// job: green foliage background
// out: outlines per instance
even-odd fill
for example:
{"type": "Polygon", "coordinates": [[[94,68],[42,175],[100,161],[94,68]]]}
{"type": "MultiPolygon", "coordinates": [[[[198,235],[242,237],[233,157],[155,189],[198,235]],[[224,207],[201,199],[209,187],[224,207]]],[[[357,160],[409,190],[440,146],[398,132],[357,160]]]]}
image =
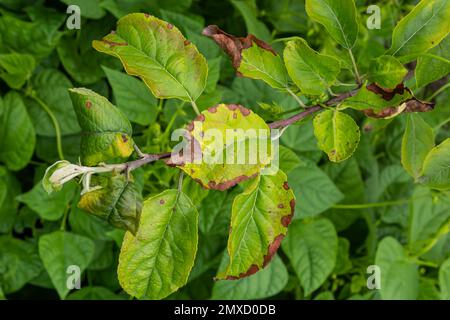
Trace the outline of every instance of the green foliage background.
{"type": "MultiPolygon", "coordinates": [[[[268,122],[278,120],[291,114],[298,106],[294,98],[279,92],[262,82],[236,76],[229,60],[212,40],[200,35],[206,25],[216,24],[228,33],[244,36],[250,33],[272,44],[275,50],[282,51],[283,43],[274,39],[296,36],[304,37],[312,48],[340,59],[351,67],[351,61],[324,28],[307,17],[303,0],[238,0],[216,1],[182,0],[63,0],[59,1],[0,0],[0,210],[0,298],[15,299],[128,299],[117,280],[118,255],[124,232],[77,208],[80,188],[75,182],[67,183],[61,192],[47,195],[40,182],[46,168],[59,159],[59,155],[76,164],[79,156],[80,130],[67,89],[74,87],[86,87],[106,97],[121,109],[133,124],[133,138],[144,152],[155,153],[169,151],[171,130],[181,127],[196,116],[188,103],[179,100],[157,100],[142,82],[124,73],[118,60],[95,51],[91,45],[92,40],[99,39],[114,29],[117,19],[131,12],[146,12],[175,24],[208,60],[209,74],[206,89],[197,102],[199,109],[203,110],[218,103],[239,103],[255,111],[268,122]],[[69,260],[83,268],[82,289],[69,293],[64,279],[50,279],[49,274],[66,266],[69,260]],[[69,30],[65,27],[67,3],[81,6],[81,30],[69,30]],[[59,250],[64,261],[47,256],[51,250],[59,250]],[[62,151],[56,146],[60,136],[62,151]],[[60,248],[51,247],[60,242],[60,248]]],[[[219,267],[226,262],[222,259],[227,240],[232,200],[241,191],[239,186],[225,192],[204,190],[189,178],[185,179],[183,187],[199,211],[199,245],[195,265],[186,284],[168,299],[442,299],[450,299],[450,196],[448,191],[437,192],[416,184],[401,165],[402,139],[408,121],[413,117],[402,116],[386,120],[369,119],[356,112],[349,112],[361,127],[361,139],[354,156],[338,164],[331,163],[317,145],[312,121],[303,121],[288,128],[281,140],[282,169],[286,172],[297,199],[295,218],[277,255],[267,268],[248,278],[235,281],[212,281],[219,267]],[[378,264],[382,270],[382,290],[367,290],[367,266],[378,264]]],[[[358,1],[357,6],[360,24],[357,46],[353,48],[361,73],[368,73],[371,59],[381,56],[390,45],[393,28],[418,2],[413,0],[358,1]],[[365,25],[368,4],[378,4],[382,12],[381,30],[368,30],[365,25]]],[[[436,98],[435,111],[418,116],[417,125],[425,121],[436,133],[436,145],[449,137],[450,89],[433,96],[437,89],[448,84],[448,77],[433,78],[434,73],[441,74],[443,66],[431,57],[423,57],[420,84],[411,76],[406,83],[420,99],[436,98]]],[[[134,171],[136,182],[146,198],[176,186],[179,172],[157,162],[134,171]]],[[[443,45],[431,53],[449,59],[450,50],[443,45]]],[[[413,70],[415,63],[406,65],[413,70]]]]}

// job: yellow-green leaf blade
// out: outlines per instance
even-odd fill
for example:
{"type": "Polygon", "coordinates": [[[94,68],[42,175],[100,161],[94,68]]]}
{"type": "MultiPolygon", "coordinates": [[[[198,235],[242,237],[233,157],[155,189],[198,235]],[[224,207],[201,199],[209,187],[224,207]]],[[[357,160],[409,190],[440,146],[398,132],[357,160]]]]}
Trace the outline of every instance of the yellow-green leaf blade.
{"type": "Polygon", "coordinates": [[[330,56],[322,55],[310,48],[305,40],[300,38],[288,42],[284,51],[284,58],[289,75],[296,85],[301,89],[302,93],[313,95],[321,95],[325,90],[331,86],[338,76],[340,69],[340,62],[336,59],[330,56]]]}
{"type": "Polygon", "coordinates": [[[439,145],[433,148],[428,154],[425,159],[423,166],[423,174],[418,180],[431,188],[441,190],[445,190],[450,189],[450,138],[448,138],[439,145]]]}
{"type": "Polygon", "coordinates": [[[198,212],[189,198],[182,192],[175,190],[167,190],[162,193],[148,199],[144,203],[139,229],[135,237],[128,231],[124,238],[119,259],[118,275],[120,284],[128,294],[141,299],[162,299],[175,291],[186,283],[196,255],[198,238],[198,212]]]}
{"type": "Polygon", "coordinates": [[[73,106],[78,119],[78,122],[82,130],[81,151],[81,159],[84,164],[91,166],[117,157],[126,158],[133,152],[132,129],[130,122],[121,111],[112,104],[105,98],[94,92],[88,89],[83,88],[69,89],[73,106]]]}
{"type": "Polygon", "coordinates": [[[450,2],[447,0],[422,0],[416,7],[398,23],[393,32],[393,38],[392,45],[388,53],[401,58],[403,62],[408,62],[412,60],[422,53],[436,46],[447,36],[450,31],[450,2]]]}
{"type": "Polygon", "coordinates": [[[229,258],[228,266],[216,276],[220,279],[238,279],[251,275],[266,266],[276,252],[287,232],[287,228],[293,215],[295,206],[295,197],[287,182],[287,176],[280,170],[274,175],[263,175],[256,178],[250,186],[241,194],[236,197],[233,203],[231,222],[231,230],[227,247],[229,258]]]}
{"type": "Polygon", "coordinates": [[[353,154],[357,147],[360,139],[360,130],[358,126],[350,116],[336,110],[327,110],[317,115],[314,119],[314,133],[318,141],[319,148],[325,152],[326,152],[330,160],[334,162],[340,162],[349,158],[353,154]]]}
{"type": "Polygon", "coordinates": [[[109,34],[102,39],[93,42],[93,47],[99,51],[119,58],[124,66],[127,73],[141,78],[151,90],[154,96],[161,99],[178,98],[187,101],[195,101],[201,94],[205,88],[208,70],[206,61],[193,44],[186,40],[180,31],[171,24],[150,15],[141,13],[134,13],[121,18],[118,22],[116,31],[109,34]]]}

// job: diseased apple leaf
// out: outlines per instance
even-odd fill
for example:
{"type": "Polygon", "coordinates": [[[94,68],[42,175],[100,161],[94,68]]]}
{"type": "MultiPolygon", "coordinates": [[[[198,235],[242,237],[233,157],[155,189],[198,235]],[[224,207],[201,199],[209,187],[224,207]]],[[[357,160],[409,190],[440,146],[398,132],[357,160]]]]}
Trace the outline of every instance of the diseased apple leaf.
{"type": "Polygon", "coordinates": [[[422,175],[423,164],[426,157],[435,145],[435,135],[432,127],[425,122],[419,114],[413,114],[408,115],[406,126],[402,141],[401,161],[404,168],[412,177],[416,179],[422,175]]]}
{"type": "Polygon", "coordinates": [[[105,98],[94,92],[88,89],[82,88],[78,88],[69,90],[75,112],[77,116],[79,124],[82,129],[81,152],[81,160],[83,164],[91,166],[118,157],[125,158],[131,155],[133,151],[132,130],[131,124],[124,114],[105,98]]]}
{"type": "Polygon", "coordinates": [[[305,40],[300,38],[288,42],[284,51],[284,58],[289,75],[296,85],[301,89],[302,93],[312,95],[320,95],[335,82],[340,70],[340,62],[333,57],[321,54],[310,48],[305,40]]]}
{"type": "Polygon", "coordinates": [[[136,234],[139,225],[139,221],[142,209],[142,196],[140,191],[130,177],[127,178],[125,175],[115,175],[108,178],[98,179],[98,185],[93,184],[94,187],[102,187],[86,193],[81,196],[78,207],[107,221],[115,227],[130,231],[131,233],[136,234]]]}
{"type": "Polygon", "coordinates": [[[403,83],[399,84],[393,89],[386,89],[381,87],[374,83],[363,85],[359,91],[353,96],[343,101],[339,107],[341,109],[350,108],[363,111],[368,117],[388,119],[396,116],[404,112],[427,112],[433,110],[435,104],[421,101],[415,98],[410,89],[405,87],[403,83]]]}
{"type": "Polygon", "coordinates": [[[419,182],[425,184],[431,188],[441,190],[445,190],[450,189],[450,138],[448,138],[442,142],[442,143],[435,147],[429,152],[424,161],[423,166],[423,173],[421,177],[418,178],[419,182]]]}
{"type": "Polygon", "coordinates": [[[280,169],[275,175],[260,175],[239,195],[235,199],[233,203],[229,238],[227,247],[229,262],[225,269],[220,271],[216,277],[218,279],[234,280],[250,276],[266,266],[271,260],[278,249],[294,214],[295,202],[295,197],[287,182],[287,177],[280,169]]]}
{"type": "Polygon", "coordinates": [[[316,21],[324,26],[333,39],[346,49],[351,49],[355,44],[358,34],[357,12],[354,0],[342,0],[338,1],[332,0],[306,0],[305,7],[308,15],[312,20],[316,21]]]}
{"type": "Polygon", "coordinates": [[[118,275],[120,284],[129,295],[141,299],[161,299],[176,291],[180,287],[186,284],[190,272],[193,266],[197,250],[198,236],[198,212],[189,198],[183,193],[177,190],[170,189],[148,199],[144,203],[139,228],[135,237],[128,231],[124,238],[119,259],[118,275]]]}
{"type": "Polygon", "coordinates": [[[121,18],[117,24],[117,30],[107,35],[101,40],[95,40],[92,45],[96,50],[119,58],[128,74],[140,77],[150,89],[155,97],[162,99],[177,98],[186,101],[196,101],[205,88],[208,70],[206,61],[193,44],[186,40],[180,31],[171,24],[150,15],[142,13],[134,13],[121,18]]]}
{"type": "Polygon", "coordinates": [[[450,2],[447,0],[423,0],[418,3],[414,9],[410,12],[398,23],[393,32],[392,41],[392,45],[387,54],[399,57],[401,61],[405,63],[415,59],[419,55],[436,46],[449,34],[450,30],[450,2]]]}
{"type": "Polygon", "coordinates": [[[252,111],[239,105],[230,105],[220,104],[205,111],[187,127],[188,133],[186,140],[190,150],[182,155],[177,159],[172,158],[172,164],[177,165],[191,177],[207,189],[225,190],[241,182],[257,175],[271,160],[272,148],[270,137],[270,129],[263,119],[252,111]]]}
{"type": "Polygon", "coordinates": [[[288,77],[281,57],[272,49],[270,45],[250,34],[246,37],[236,37],[225,32],[215,25],[211,25],[202,30],[204,35],[214,40],[229,56],[238,75],[254,79],[259,79],[265,82],[274,88],[281,89],[286,89],[288,86],[288,77]]]}
{"type": "Polygon", "coordinates": [[[375,83],[381,87],[388,88],[392,88],[401,83],[402,83],[404,79],[408,72],[408,71],[394,56],[383,55],[373,60],[370,65],[369,70],[369,77],[370,81],[375,83]]]}
{"type": "Polygon", "coordinates": [[[358,146],[360,138],[360,129],[352,117],[342,112],[335,110],[327,110],[318,114],[314,119],[314,133],[318,141],[319,148],[327,153],[330,161],[335,162],[340,162],[345,160],[352,156],[358,146]]]}

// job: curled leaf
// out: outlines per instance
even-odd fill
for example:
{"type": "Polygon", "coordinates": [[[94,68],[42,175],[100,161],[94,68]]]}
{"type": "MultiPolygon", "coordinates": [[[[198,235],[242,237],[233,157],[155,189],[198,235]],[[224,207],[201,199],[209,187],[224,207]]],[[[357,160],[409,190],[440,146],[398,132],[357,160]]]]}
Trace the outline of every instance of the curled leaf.
{"type": "Polygon", "coordinates": [[[236,70],[238,75],[249,78],[262,80],[272,87],[277,89],[284,90],[288,87],[288,78],[286,69],[280,56],[265,42],[250,34],[246,37],[236,37],[223,31],[215,25],[210,25],[203,30],[203,34],[211,38],[230,56],[233,66],[236,70]]]}
{"type": "Polygon", "coordinates": [[[230,57],[232,61],[233,67],[237,70],[241,64],[242,56],[242,50],[252,47],[253,43],[262,49],[266,50],[270,52],[274,55],[277,55],[270,45],[263,41],[250,34],[246,37],[237,37],[227,33],[215,25],[210,25],[203,30],[202,34],[214,40],[230,57]]]}
{"type": "Polygon", "coordinates": [[[109,178],[99,177],[100,187],[81,196],[78,207],[103,219],[115,227],[127,230],[134,234],[137,232],[142,208],[142,196],[135,183],[123,175],[116,175],[109,178]]]}
{"type": "Polygon", "coordinates": [[[43,187],[48,194],[50,194],[55,191],[58,191],[62,189],[63,184],[84,173],[81,166],[76,165],[64,160],[54,163],[52,166],[48,167],[42,180],[43,187]]]}
{"type": "Polygon", "coordinates": [[[93,166],[105,161],[115,158],[125,158],[131,155],[133,151],[132,130],[131,124],[124,114],[104,97],[88,89],[82,88],[70,89],[70,95],[79,124],[82,129],[81,152],[81,160],[83,164],[93,166]]]}

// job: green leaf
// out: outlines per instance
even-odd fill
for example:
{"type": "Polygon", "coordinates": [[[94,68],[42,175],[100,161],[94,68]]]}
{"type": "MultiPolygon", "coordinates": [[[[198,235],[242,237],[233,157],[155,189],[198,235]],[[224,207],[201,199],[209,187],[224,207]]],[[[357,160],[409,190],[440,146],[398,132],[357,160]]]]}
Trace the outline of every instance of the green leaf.
{"type": "Polygon", "coordinates": [[[127,231],[124,239],[119,259],[118,276],[121,285],[127,293],[140,299],[162,299],[175,291],[186,283],[196,255],[198,238],[198,213],[191,201],[185,194],[176,190],[167,190],[162,193],[146,200],[144,204],[138,231],[135,237],[127,231]]]}
{"type": "Polygon", "coordinates": [[[4,167],[0,165],[0,233],[9,233],[12,229],[14,225],[16,219],[18,204],[17,200],[15,198],[20,192],[21,187],[18,180],[4,167]]]}
{"type": "Polygon", "coordinates": [[[295,221],[290,227],[289,233],[282,246],[283,250],[290,260],[304,290],[306,296],[310,295],[313,291],[320,287],[334,269],[337,255],[338,245],[338,238],[333,225],[329,220],[321,219],[306,223],[299,221],[295,221]]]}
{"type": "Polygon", "coordinates": [[[77,116],[79,124],[82,129],[81,154],[81,160],[86,165],[92,166],[104,161],[118,157],[125,158],[131,155],[133,151],[132,130],[131,124],[122,112],[113,105],[105,98],[88,89],[82,88],[69,90],[75,112],[77,116]]]}
{"type": "Polygon", "coordinates": [[[417,88],[423,87],[429,84],[442,78],[450,73],[450,36],[448,36],[443,40],[435,47],[429,50],[426,54],[419,57],[417,61],[417,65],[415,70],[415,74],[416,78],[417,88]]]}
{"type": "Polygon", "coordinates": [[[236,70],[244,76],[249,78],[262,80],[274,88],[279,89],[285,89],[288,85],[288,79],[285,67],[281,58],[279,55],[272,51],[262,48],[255,43],[254,43],[248,48],[244,48],[242,51],[242,59],[238,69],[236,70]]]}
{"type": "MultiPolygon", "coordinates": [[[[80,131],[80,126],[78,125],[77,118],[72,106],[68,90],[73,86],[71,81],[60,71],[53,69],[45,69],[36,74],[31,81],[31,85],[37,98],[44,102],[54,115],[60,126],[61,134],[63,135],[78,134],[80,131]]],[[[56,137],[54,125],[50,116],[37,102],[32,99],[27,99],[26,104],[37,135],[49,137],[56,137]]]]}
{"type": "Polygon", "coordinates": [[[115,229],[105,221],[100,218],[89,213],[83,210],[78,208],[75,201],[72,206],[72,209],[69,215],[69,224],[73,232],[81,235],[104,241],[112,240],[108,233],[115,231],[123,231],[121,230],[115,229]]]}
{"type": "Polygon", "coordinates": [[[339,275],[344,274],[351,270],[352,266],[352,263],[349,256],[350,242],[345,238],[339,237],[338,240],[338,250],[336,262],[333,272],[339,275]]]}
{"type": "Polygon", "coordinates": [[[35,143],[36,140],[34,128],[21,97],[16,92],[10,92],[5,96],[3,100],[0,97],[0,139],[1,143],[0,148],[0,161],[6,164],[7,167],[11,170],[17,171],[25,167],[30,160],[34,151],[35,143]]]}
{"type": "Polygon", "coordinates": [[[414,192],[409,207],[409,227],[408,234],[410,250],[414,253],[418,253],[431,242],[432,244],[440,231],[445,225],[450,218],[450,200],[444,196],[433,196],[429,188],[421,186],[417,186],[414,192]]]}
{"type": "Polygon", "coordinates": [[[258,174],[270,161],[271,156],[270,129],[264,120],[250,110],[238,105],[229,105],[221,104],[204,111],[193,123],[187,126],[190,135],[185,139],[195,146],[189,154],[184,154],[178,159],[174,159],[174,163],[195,180],[208,189],[225,190],[237,184],[258,174]],[[267,148],[267,155],[264,151],[264,144],[267,148]],[[246,157],[242,159],[238,157],[242,155],[246,157]],[[263,138],[266,133],[267,139],[263,138]]]}
{"type": "Polygon", "coordinates": [[[388,52],[391,55],[400,57],[402,62],[408,62],[415,59],[419,55],[436,46],[450,33],[450,21],[448,18],[450,15],[450,3],[446,0],[423,0],[418,3],[416,7],[398,23],[393,32],[392,46],[388,52]]]}
{"type": "Polygon", "coordinates": [[[280,0],[278,1],[267,1],[265,9],[267,17],[270,22],[274,26],[276,30],[282,33],[298,33],[296,32],[306,33],[307,29],[307,18],[305,10],[305,6],[304,1],[290,0],[280,0]]]}
{"type": "Polygon", "coordinates": [[[287,176],[279,169],[276,175],[262,175],[258,177],[245,189],[243,193],[237,196],[233,202],[230,231],[227,248],[229,258],[229,262],[225,270],[221,270],[215,278],[219,279],[229,279],[233,280],[246,277],[255,273],[265,267],[273,257],[287,232],[287,228],[293,216],[295,204],[295,198],[287,183],[287,176]]]}
{"type": "Polygon", "coordinates": [[[0,39],[1,48],[6,48],[10,51],[17,53],[32,54],[38,61],[48,56],[56,46],[62,34],[63,33],[57,31],[59,24],[52,24],[51,27],[39,22],[26,22],[8,15],[3,15],[0,19],[0,33],[2,36],[0,39]]]}
{"type": "Polygon", "coordinates": [[[340,191],[329,177],[319,168],[314,164],[308,163],[307,165],[297,167],[287,174],[296,198],[301,200],[296,202],[296,218],[303,218],[317,215],[325,211],[335,204],[339,202],[344,198],[344,194],[340,191]]]}
{"type": "Polygon", "coordinates": [[[70,266],[77,266],[82,273],[87,267],[91,261],[94,255],[95,246],[93,241],[86,237],[63,231],[57,231],[52,233],[46,234],[39,238],[39,254],[55,288],[61,299],[65,298],[70,290],[67,285],[68,275],[67,271],[70,266]]]}
{"type": "Polygon", "coordinates": [[[342,46],[348,49],[352,48],[357,40],[358,32],[357,13],[354,0],[343,0],[339,1],[329,0],[306,0],[306,11],[309,17],[324,26],[335,41],[336,41],[342,46]]]}
{"type": "Polygon", "coordinates": [[[0,76],[11,88],[16,89],[20,89],[30,77],[34,70],[36,63],[32,55],[26,54],[22,54],[13,53],[9,54],[0,54],[0,76]]]}
{"type": "Polygon", "coordinates": [[[403,136],[402,142],[401,161],[404,168],[412,177],[416,179],[422,175],[422,169],[425,158],[435,145],[434,141],[435,139],[433,128],[426,123],[419,114],[413,114],[408,115],[405,132],[403,136]]]}
{"type": "Polygon", "coordinates": [[[425,184],[431,188],[441,190],[445,190],[450,188],[450,138],[448,138],[439,145],[435,147],[429,152],[424,161],[423,166],[423,175],[419,178],[419,182],[425,184]]]}
{"type": "Polygon", "coordinates": [[[195,46],[187,41],[176,27],[150,15],[139,13],[127,15],[118,21],[116,32],[109,34],[101,40],[93,42],[94,48],[99,51],[120,58],[128,74],[138,76],[143,80],[150,89],[155,97],[163,99],[176,98],[186,101],[195,101],[201,94],[205,88],[208,70],[205,58],[200,54],[195,46]]]}
{"type": "MultiPolygon", "coordinates": [[[[218,281],[214,283],[211,299],[228,300],[243,300],[264,299],[278,294],[286,285],[288,281],[288,272],[281,259],[276,254],[268,267],[254,275],[254,276],[234,281],[218,281]]],[[[224,267],[227,262],[227,254],[225,254],[220,267],[224,267]]]]}
{"type": "Polygon", "coordinates": [[[381,277],[381,288],[380,290],[381,298],[387,300],[413,300],[417,298],[419,286],[419,275],[417,266],[409,261],[404,249],[400,243],[395,239],[391,237],[386,237],[380,242],[376,253],[375,264],[380,267],[381,277]]]}
{"type": "Polygon", "coordinates": [[[20,202],[25,203],[28,207],[38,214],[43,219],[51,221],[55,221],[60,219],[68,208],[67,207],[73,198],[77,189],[77,185],[73,182],[65,184],[61,191],[48,194],[44,189],[43,185],[40,181],[31,190],[26,193],[22,194],[16,198],[20,202]]]}
{"type": "Polygon", "coordinates": [[[0,284],[5,294],[15,292],[19,290],[27,283],[39,274],[42,268],[34,245],[28,242],[10,237],[11,236],[0,236],[0,263],[0,284]]]}
{"type": "Polygon", "coordinates": [[[103,219],[115,227],[130,231],[131,233],[136,234],[142,209],[142,196],[135,183],[124,175],[115,175],[100,182],[101,188],[86,193],[81,196],[78,207],[103,219]]]}
{"type": "Polygon", "coordinates": [[[439,270],[439,283],[441,295],[441,299],[444,300],[450,300],[450,258],[449,258],[442,264],[439,270]]]}
{"type": "Polygon", "coordinates": [[[330,56],[324,55],[317,52],[310,48],[305,40],[300,38],[288,42],[284,51],[284,58],[289,75],[296,85],[301,89],[302,93],[310,95],[320,95],[334,83],[340,71],[340,62],[336,59],[330,56]]]}
{"type": "Polygon", "coordinates": [[[86,287],[82,288],[67,296],[67,300],[125,300],[127,297],[122,297],[116,294],[107,288],[94,286],[89,286],[91,287],[86,287]]]}
{"type": "Polygon", "coordinates": [[[90,0],[59,0],[62,2],[66,4],[67,5],[75,5],[79,7],[81,16],[91,19],[98,19],[102,17],[106,14],[105,10],[103,9],[101,5],[101,1],[95,0],[94,1],[90,0]]]}
{"type": "Polygon", "coordinates": [[[157,100],[148,90],[146,86],[140,81],[133,77],[119,71],[103,67],[104,71],[113,90],[115,101],[119,109],[123,111],[130,121],[137,123],[144,126],[148,125],[154,122],[158,113],[157,106],[157,100]]]}
{"type": "Polygon", "coordinates": [[[369,70],[369,80],[376,83],[380,86],[386,88],[393,88],[403,81],[408,72],[401,62],[399,62],[394,56],[383,55],[373,60],[370,65],[369,70]]]}
{"type": "Polygon", "coordinates": [[[358,145],[360,138],[360,131],[358,126],[355,122],[352,117],[342,112],[335,110],[327,110],[318,114],[314,119],[314,133],[318,141],[319,148],[324,151],[332,162],[340,162],[345,160],[352,156],[358,145]]]}

